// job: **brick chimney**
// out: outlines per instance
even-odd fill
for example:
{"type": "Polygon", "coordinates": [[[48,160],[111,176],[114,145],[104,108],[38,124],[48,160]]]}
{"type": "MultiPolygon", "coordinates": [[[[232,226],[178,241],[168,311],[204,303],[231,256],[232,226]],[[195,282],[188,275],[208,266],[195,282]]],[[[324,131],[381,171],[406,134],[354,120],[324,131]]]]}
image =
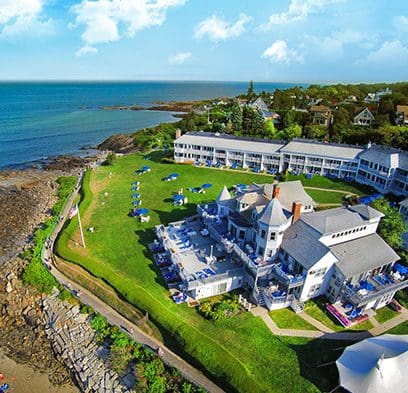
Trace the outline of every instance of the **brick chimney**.
{"type": "Polygon", "coordinates": [[[300,217],[301,213],[301,209],[302,205],[299,201],[294,201],[292,205],[292,213],[293,217],[292,220],[292,224],[296,222],[300,217]]]}
{"type": "Polygon", "coordinates": [[[273,188],[272,197],[272,199],[277,198],[279,197],[280,189],[280,188],[276,183],[273,188]]]}
{"type": "Polygon", "coordinates": [[[181,129],[176,129],[175,137],[176,139],[180,138],[182,134],[181,133],[181,129]]]}

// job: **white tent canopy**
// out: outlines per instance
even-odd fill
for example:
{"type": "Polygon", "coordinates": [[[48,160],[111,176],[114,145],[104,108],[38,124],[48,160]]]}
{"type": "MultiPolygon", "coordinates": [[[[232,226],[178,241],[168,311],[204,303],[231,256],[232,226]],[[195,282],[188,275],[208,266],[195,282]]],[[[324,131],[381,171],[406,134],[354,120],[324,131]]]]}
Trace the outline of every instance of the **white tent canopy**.
{"type": "Polygon", "coordinates": [[[346,348],[336,363],[339,373],[341,386],[352,393],[393,393],[397,392],[404,393],[408,392],[407,376],[408,372],[408,335],[396,335],[386,334],[381,336],[369,338],[346,348]]]}

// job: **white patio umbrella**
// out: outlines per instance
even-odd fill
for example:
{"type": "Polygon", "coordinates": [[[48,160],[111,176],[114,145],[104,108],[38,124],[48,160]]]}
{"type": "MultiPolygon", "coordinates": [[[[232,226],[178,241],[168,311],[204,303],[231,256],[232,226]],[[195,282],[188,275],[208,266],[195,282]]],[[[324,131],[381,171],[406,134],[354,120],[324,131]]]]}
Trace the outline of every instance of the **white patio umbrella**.
{"type": "Polygon", "coordinates": [[[386,334],[381,336],[368,338],[346,348],[336,363],[339,372],[340,386],[353,393],[408,393],[407,377],[408,371],[408,335],[396,335],[386,334]]]}

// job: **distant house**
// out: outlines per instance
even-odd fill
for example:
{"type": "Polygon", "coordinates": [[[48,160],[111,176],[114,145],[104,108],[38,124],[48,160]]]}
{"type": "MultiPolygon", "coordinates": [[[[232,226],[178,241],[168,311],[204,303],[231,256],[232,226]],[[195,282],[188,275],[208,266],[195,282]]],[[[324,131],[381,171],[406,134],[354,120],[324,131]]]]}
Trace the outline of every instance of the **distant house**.
{"type": "Polygon", "coordinates": [[[262,111],[262,113],[264,117],[265,120],[270,121],[271,121],[276,125],[280,124],[281,120],[281,116],[276,112],[262,111]]]}
{"type": "Polygon", "coordinates": [[[322,98],[310,98],[309,101],[309,105],[312,106],[316,106],[320,104],[323,100],[322,98]]]}
{"type": "Polygon", "coordinates": [[[364,126],[369,126],[373,125],[375,121],[375,117],[372,113],[368,108],[364,108],[364,109],[359,111],[353,120],[353,125],[364,126]]]}
{"type": "Polygon", "coordinates": [[[346,102],[354,102],[358,101],[357,97],[354,95],[350,95],[343,101],[346,102]]]}
{"type": "Polygon", "coordinates": [[[408,124],[408,105],[397,105],[396,116],[396,121],[397,125],[402,125],[407,126],[408,124]]]}
{"type": "Polygon", "coordinates": [[[324,125],[322,126],[328,127],[332,122],[332,116],[330,108],[328,106],[320,105],[313,105],[310,110],[312,114],[313,119],[312,122],[313,125],[324,125]]]}
{"type": "Polygon", "coordinates": [[[263,112],[265,111],[266,112],[270,110],[264,101],[261,97],[258,97],[255,101],[248,105],[253,109],[258,110],[259,110],[263,112]]]}
{"type": "Polygon", "coordinates": [[[368,93],[366,97],[364,99],[365,102],[379,102],[380,98],[385,95],[392,94],[392,90],[388,88],[387,88],[374,93],[368,93]]]}

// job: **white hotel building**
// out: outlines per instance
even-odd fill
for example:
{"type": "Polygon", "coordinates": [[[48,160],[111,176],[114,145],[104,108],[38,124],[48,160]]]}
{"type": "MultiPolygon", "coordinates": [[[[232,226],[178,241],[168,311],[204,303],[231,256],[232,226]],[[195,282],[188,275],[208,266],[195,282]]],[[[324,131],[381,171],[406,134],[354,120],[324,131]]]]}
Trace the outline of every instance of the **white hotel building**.
{"type": "Polygon", "coordinates": [[[276,173],[288,170],[297,173],[309,173],[356,181],[360,183],[370,185],[382,193],[393,193],[397,195],[408,195],[408,153],[394,148],[370,144],[364,147],[338,144],[332,144],[303,139],[294,139],[286,143],[277,141],[247,138],[223,134],[199,132],[190,132],[178,136],[174,143],[174,158],[176,162],[212,166],[224,166],[236,168],[248,168],[276,173]]]}

